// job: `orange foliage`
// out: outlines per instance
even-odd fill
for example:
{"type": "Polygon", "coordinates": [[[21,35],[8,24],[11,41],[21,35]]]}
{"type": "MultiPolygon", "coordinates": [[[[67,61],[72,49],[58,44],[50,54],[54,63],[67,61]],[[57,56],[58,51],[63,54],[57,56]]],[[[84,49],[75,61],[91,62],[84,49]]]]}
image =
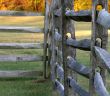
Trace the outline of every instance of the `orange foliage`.
{"type": "Polygon", "coordinates": [[[17,10],[17,11],[21,10],[30,11],[38,11],[39,13],[39,11],[43,12],[44,10],[44,0],[0,0],[0,10],[17,10]]]}
{"type": "MultiPolygon", "coordinates": [[[[92,8],[92,0],[74,0],[74,9],[75,11],[84,10],[88,10],[92,8]]],[[[109,13],[110,11],[110,0],[109,1],[108,5],[109,7],[109,13]]],[[[98,7],[99,11],[101,8],[102,7],[98,7]]]]}
{"type": "MultiPolygon", "coordinates": [[[[15,10],[20,11],[18,10],[32,11],[44,12],[44,9],[45,5],[44,7],[45,1],[46,0],[0,0],[0,10],[15,10]]],[[[83,10],[87,10],[91,9],[92,5],[92,0],[74,0],[74,10],[76,11],[83,10]]],[[[110,0],[109,0],[109,4],[108,4],[110,7],[110,0]]],[[[51,0],[47,0],[50,2],[51,2],[51,0]]],[[[110,8],[109,6],[109,10],[110,12],[110,8]]],[[[100,9],[100,7],[97,8],[100,9]]]]}

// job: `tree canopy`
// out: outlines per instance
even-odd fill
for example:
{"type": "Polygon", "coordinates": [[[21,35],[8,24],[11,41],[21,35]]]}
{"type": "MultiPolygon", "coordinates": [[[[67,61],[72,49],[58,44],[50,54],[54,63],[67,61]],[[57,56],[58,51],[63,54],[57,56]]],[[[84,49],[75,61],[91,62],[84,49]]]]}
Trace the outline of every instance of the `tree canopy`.
{"type": "Polygon", "coordinates": [[[44,0],[0,0],[0,10],[14,10],[19,11],[23,10],[28,11],[38,11],[39,13],[39,11],[43,12],[44,10],[44,0]]]}

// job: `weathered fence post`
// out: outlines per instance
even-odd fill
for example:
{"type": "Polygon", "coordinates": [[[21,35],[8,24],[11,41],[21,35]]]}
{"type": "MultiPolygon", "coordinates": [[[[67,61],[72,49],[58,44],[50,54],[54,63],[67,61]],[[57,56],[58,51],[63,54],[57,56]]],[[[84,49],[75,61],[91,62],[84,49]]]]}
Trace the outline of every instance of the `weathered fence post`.
{"type": "Polygon", "coordinates": [[[69,82],[67,82],[67,79],[69,75],[73,75],[74,74],[70,74],[70,72],[67,66],[67,57],[70,56],[74,57],[75,58],[76,53],[75,49],[73,49],[69,47],[67,47],[66,43],[68,36],[67,38],[67,33],[70,33],[71,34],[71,38],[75,39],[75,33],[74,26],[71,19],[66,17],[65,14],[66,10],[68,9],[72,10],[73,8],[73,0],[61,0],[62,4],[62,34],[63,32],[62,37],[62,45],[63,43],[62,47],[63,57],[63,61],[64,75],[64,94],[65,96],[74,95],[70,93],[72,92],[69,92],[69,82]]]}
{"type": "MultiPolygon", "coordinates": [[[[52,74],[54,79],[53,81],[53,85],[54,83],[55,88],[52,93],[52,96],[58,96],[58,92],[55,91],[61,91],[62,89],[62,92],[60,94],[63,96],[64,93],[63,92],[63,87],[61,87],[62,85],[61,86],[62,81],[60,80],[56,80],[60,77],[57,77],[57,73],[58,75],[57,71],[57,67],[63,68],[61,67],[62,65],[62,60],[63,62],[62,57],[62,46],[61,41],[62,43],[62,38],[59,36],[62,36],[62,18],[61,20],[62,16],[60,13],[62,12],[60,12],[61,10],[60,11],[61,7],[61,1],[57,0],[53,0],[52,3],[53,1],[53,5],[51,9],[52,9],[51,13],[52,11],[52,26],[51,24],[52,30],[52,55],[51,59],[52,57],[52,62],[50,62],[54,65],[52,65],[53,69],[52,67],[52,72],[50,72],[54,74],[52,74]],[[58,16],[55,15],[55,14],[58,10],[59,12],[58,16]]],[[[60,72],[59,74],[61,74],[60,72]]]]}
{"type": "Polygon", "coordinates": [[[100,63],[97,59],[94,52],[94,46],[98,46],[97,43],[97,39],[99,43],[100,43],[99,46],[100,47],[104,49],[106,49],[107,42],[108,38],[108,34],[107,29],[104,28],[104,27],[97,23],[97,21],[96,21],[98,16],[98,12],[96,8],[97,8],[98,5],[103,5],[101,6],[107,10],[108,5],[107,0],[92,0],[93,4],[92,5],[92,30],[91,45],[91,57],[92,71],[90,79],[90,96],[93,96],[94,94],[94,75],[97,68],[99,68],[99,70],[103,79],[104,83],[105,81],[105,70],[101,65],[103,64],[100,64],[100,63]]]}
{"type": "Polygon", "coordinates": [[[48,46],[47,45],[48,41],[47,43],[48,39],[49,27],[49,7],[48,0],[45,0],[45,16],[44,29],[44,77],[46,80],[47,76],[47,66],[46,68],[47,64],[47,57],[46,59],[47,55],[47,48],[48,46]]]}

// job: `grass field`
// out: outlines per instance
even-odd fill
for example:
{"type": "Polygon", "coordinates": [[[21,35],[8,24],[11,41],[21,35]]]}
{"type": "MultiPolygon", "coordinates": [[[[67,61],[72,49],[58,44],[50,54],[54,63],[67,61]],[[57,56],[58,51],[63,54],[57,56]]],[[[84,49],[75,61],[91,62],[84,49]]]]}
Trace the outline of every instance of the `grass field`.
{"type": "MultiPolygon", "coordinates": [[[[11,79],[0,79],[0,96],[51,96],[51,85],[50,81],[45,82],[41,83],[36,81],[43,79],[41,78],[43,77],[38,77],[40,78],[32,79],[33,78],[27,79],[22,78],[18,79],[17,78],[11,79]]],[[[0,17],[0,26],[27,26],[38,27],[43,28],[43,17],[6,17],[0,17]]],[[[16,33],[6,32],[0,32],[0,42],[43,42],[43,34],[29,33],[19,33],[19,31],[16,31],[16,33]]],[[[44,70],[42,69],[43,67],[42,62],[37,62],[39,63],[33,62],[14,62],[16,63],[8,62],[0,62],[0,70],[44,70]]],[[[75,24],[76,30],[76,38],[79,39],[90,38],[91,30],[90,32],[91,26],[91,24],[89,23],[77,23],[75,24]]],[[[10,49],[0,49],[0,54],[34,54],[43,55],[42,50],[30,49],[10,49]]],[[[78,50],[77,51],[77,60],[81,63],[85,64],[86,66],[90,66],[90,52],[86,52],[78,50]]],[[[86,79],[80,76],[78,76],[78,81],[84,88],[88,89],[89,81],[86,79]]],[[[109,52],[110,50],[110,43],[108,46],[109,52]]],[[[109,83],[110,81],[108,80],[107,82],[109,83]]],[[[110,86],[107,87],[110,88],[110,86]]],[[[110,39],[109,40],[110,42],[110,39]]]]}

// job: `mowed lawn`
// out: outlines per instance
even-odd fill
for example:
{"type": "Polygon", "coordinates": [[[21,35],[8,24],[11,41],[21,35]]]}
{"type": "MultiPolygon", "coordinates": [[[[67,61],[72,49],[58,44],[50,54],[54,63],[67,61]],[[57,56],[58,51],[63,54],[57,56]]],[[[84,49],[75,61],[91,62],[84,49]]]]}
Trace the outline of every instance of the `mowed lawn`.
{"type": "MultiPolygon", "coordinates": [[[[15,78],[9,79],[11,78],[5,79],[0,79],[0,96],[51,96],[52,88],[51,83],[49,80],[45,82],[36,82],[43,79],[42,77],[38,77],[34,79],[31,78],[27,79],[23,78],[17,79],[19,78],[15,78]]],[[[19,31],[16,31],[16,33],[12,32],[0,32],[0,42],[38,42],[43,42],[43,34],[39,33],[19,33],[19,31]]],[[[6,17],[0,17],[0,26],[25,26],[38,27],[43,28],[43,21],[44,17],[6,17]]],[[[43,66],[42,62],[17,62],[13,63],[11,62],[0,62],[0,70],[43,70],[43,66]]],[[[91,31],[91,23],[85,23],[81,22],[83,23],[75,23],[76,33],[76,37],[78,40],[81,39],[90,39],[91,31]]],[[[43,55],[43,54],[42,50],[34,49],[9,49],[0,49],[0,54],[26,54],[43,55]]],[[[77,59],[79,62],[84,64],[89,67],[91,66],[90,63],[90,52],[86,52],[79,50],[77,50],[77,59]]],[[[83,87],[88,90],[89,81],[81,76],[78,75],[78,83],[82,85],[82,87],[83,87]]],[[[108,47],[109,53],[110,51],[110,43],[109,41],[108,47]]],[[[108,84],[110,82],[109,79],[107,80],[108,84]]],[[[109,90],[110,88],[110,83],[108,86],[109,90]]],[[[109,40],[110,42],[110,39],[109,40]]]]}

